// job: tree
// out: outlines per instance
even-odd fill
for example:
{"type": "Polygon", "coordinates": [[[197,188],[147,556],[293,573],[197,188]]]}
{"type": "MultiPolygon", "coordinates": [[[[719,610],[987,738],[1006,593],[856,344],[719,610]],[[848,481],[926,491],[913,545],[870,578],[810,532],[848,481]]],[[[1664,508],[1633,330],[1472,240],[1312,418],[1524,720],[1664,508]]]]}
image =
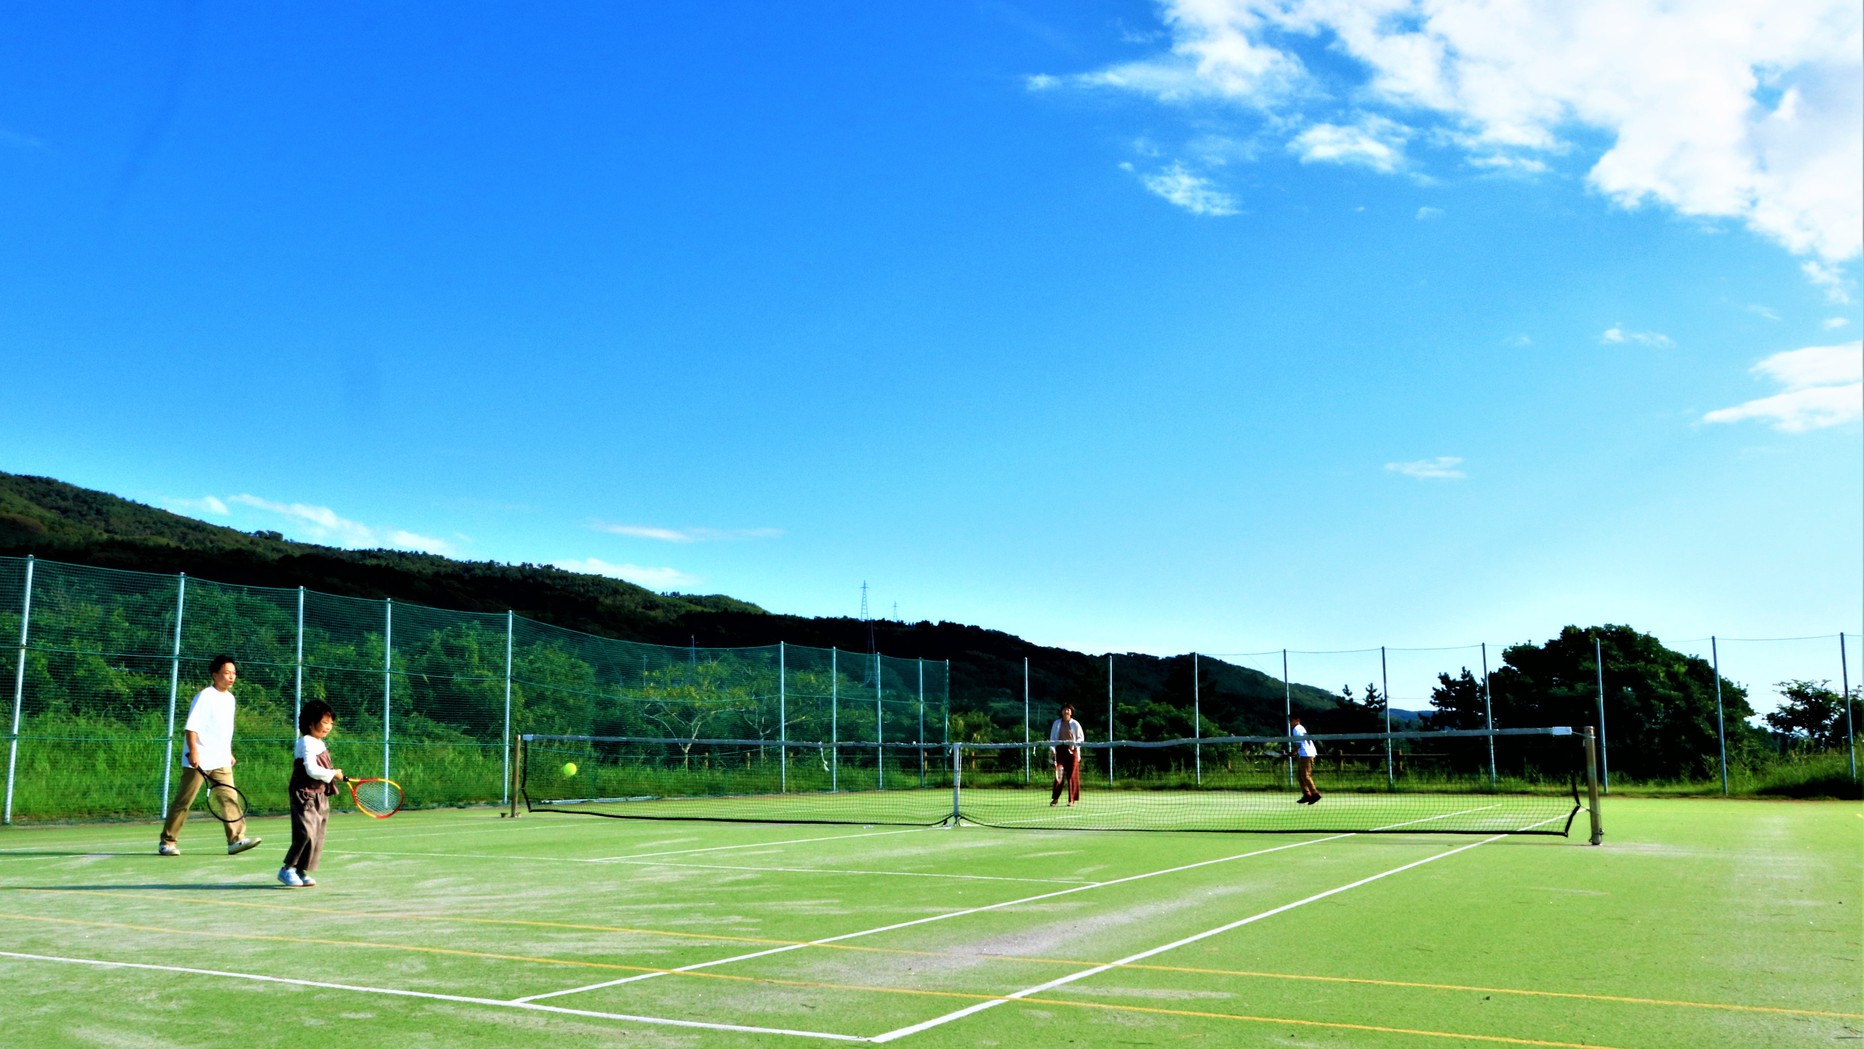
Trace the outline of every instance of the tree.
{"type": "Polygon", "coordinates": [[[1446,673],[1438,673],[1438,686],[1433,689],[1429,700],[1436,712],[1424,716],[1424,728],[1460,730],[1486,728],[1488,724],[1486,697],[1481,683],[1465,666],[1454,680],[1446,673]]]}
{"type": "Polygon", "coordinates": [[[1848,730],[1845,699],[1849,700],[1850,711],[1849,730],[1854,731],[1864,719],[1864,707],[1860,706],[1858,689],[1853,688],[1848,697],[1842,697],[1829,687],[1830,681],[1791,680],[1776,683],[1786,701],[1776,710],[1764,715],[1764,720],[1775,731],[1805,742],[1815,749],[1828,749],[1846,746],[1848,730]]]}
{"type": "MultiPolygon", "coordinates": [[[[1520,644],[1503,651],[1504,665],[1491,676],[1490,687],[1496,728],[1597,725],[1601,701],[1605,717],[1604,733],[1609,752],[1604,760],[1613,774],[1644,780],[1710,778],[1717,772],[1718,756],[1716,673],[1707,661],[1666,648],[1655,638],[1622,624],[1587,628],[1568,626],[1543,645],[1520,644]],[[1602,672],[1594,651],[1603,656],[1602,672]]],[[[1721,691],[1730,760],[1739,763],[1759,753],[1761,740],[1746,720],[1754,713],[1741,686],[1722,678],[1721,691]]]]}

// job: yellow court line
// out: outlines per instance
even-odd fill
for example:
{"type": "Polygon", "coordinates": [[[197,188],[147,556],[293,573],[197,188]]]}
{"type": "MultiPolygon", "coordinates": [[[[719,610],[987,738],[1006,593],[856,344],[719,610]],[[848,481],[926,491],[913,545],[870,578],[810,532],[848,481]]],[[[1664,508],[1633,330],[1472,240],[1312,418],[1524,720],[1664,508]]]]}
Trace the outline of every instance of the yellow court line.
{"type": "MultiPolygon", "coordinates": [[[[183,902],[371,919],[394,918],[425,922],[447,922],[621,933],[703,941],[803,947],[929,958],[959,958],[980,957],[1011,962],[1088,968],[1095,967],[1261,979],[1347,984],[1396,988],[1480,993],[1697,1009],[1864,1020],[1864,1013],[1858,1013],[1555,991],[1349,977],[1131,963],[1126,964],[1006,954],[935,951],[714,934],[591,924],[390,912],[375,912],[236,901],[190,899],[183,902]]],[[[86,889],[20,889],[14,891],[54,894],[80,893],[129,899],[177,901],[149,894],[86,889]]],[[[576,965],[569,961],[455,951],[446,951],[470,956],[576,965]]],[[[631,971],[661,973],[670,971],[649,967],[632,967],[602,963],[580,963],[631,971]]],[[[363,943],[381,949],[440,950],[420,947],[363,943]]]]}
{"type": "Polygon", "coordinates": [[[1550,1047],[1554,1049],[1613,1049],[1598,1043],[1576,1043],[1500,1036],[1401,1028],[1338,1022],[1305,1020],[1119,1004],[1076,1002],[1053,999],[1027,997],[1013,1000],[1028,1003],[1202,1018],[1382,1033],[1389,1033],[1523,1046],[1550,1047]]]}

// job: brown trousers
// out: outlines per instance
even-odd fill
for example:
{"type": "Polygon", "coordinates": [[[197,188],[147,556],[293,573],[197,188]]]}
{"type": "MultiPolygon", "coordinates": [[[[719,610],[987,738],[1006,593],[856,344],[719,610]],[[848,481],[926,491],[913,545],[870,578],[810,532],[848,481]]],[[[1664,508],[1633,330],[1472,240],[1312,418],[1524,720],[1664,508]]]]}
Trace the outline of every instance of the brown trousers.
{"type": "Polygon", "coordinates": [[[305,874],[315,871],[319,863],[329,817],[329,798],[320,787],[313,789],[298,789],[290,792],[292,840],[283,860],[283,866],[294,867],[305,874]]]}
{"type": "MultiPolygon", "coordinates": [[[[206,780],[200,771],[190,766],[184,766],[178,790],[169,807],[160,837],[162,843],[175,845],[192,806],[206,780]]],[[[232,844],[244,837],[245,821],[241,820],[223,824],[228,844],[232,844]]],[[[217,784],[235,785],[234,775],[231,767],[209,770],[217,784]]]]}

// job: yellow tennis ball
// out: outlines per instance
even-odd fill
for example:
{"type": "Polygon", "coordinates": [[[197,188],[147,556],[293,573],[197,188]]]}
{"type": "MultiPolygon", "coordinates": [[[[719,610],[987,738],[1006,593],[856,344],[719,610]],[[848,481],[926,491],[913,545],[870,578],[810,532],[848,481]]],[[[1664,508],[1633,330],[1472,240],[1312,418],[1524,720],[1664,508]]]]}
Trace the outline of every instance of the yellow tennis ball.
{"type": "Polygon", "coordinates": [[[577,771],[577,765],[573,762],[564,764],[562,770],[564,775],[569,776],[574,776],[577,771]]]}

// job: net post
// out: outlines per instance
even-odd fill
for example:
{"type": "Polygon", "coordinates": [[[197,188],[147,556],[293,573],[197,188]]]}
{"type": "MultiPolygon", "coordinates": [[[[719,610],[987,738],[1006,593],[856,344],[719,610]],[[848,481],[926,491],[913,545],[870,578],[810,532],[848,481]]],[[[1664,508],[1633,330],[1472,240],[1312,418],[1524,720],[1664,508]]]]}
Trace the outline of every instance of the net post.
{"type": "Polygon", "coordinates": [[[1027,787],[1031,782],[1031,749],[1029,745],[1031,741],[1029,665],[1028,656],[1023,658],[1024,730],[1024,783],[1027,787]]]}
{"type": "Polygon", "coordinates": [[[787,793],[787,703],[786,680],[786,644],[780,640],[778,648],[779,754],[779,793],[787,793]]]}
{"type": "Polygon", "coordinates": [[[831,713],[830,792],[838,792],[839,737],[838,732],[838,649],[831,645],[831,671],[830,675],[831,693],[831,713]]]}
{"type": "Polygon", "coordinates": [[[1201,748],[1201,720],[1200,697],[1199,664],[1198,654],[1193,651],[1193,738],[1197,741],[1194,746],[1195,783],[1200,787],[1202,783],[1201,748]]]}
{"type": "Polygon", "coordinates": [[[1721,784],[1724,796],[1730,794],[1726,749],[1724,702],[1721,677],[1719,669],[1718,639],[1711,635],[1712,669],[1714,675],[1717,716],[1717,730],[1721,784]]]}
{"type": "Polygon", "coordinates": [[[953,773],[952,784],[952,810],[949,819],[949,828],[956,829],[960,824],[960,817],[962,757],[961,742],[948,743],[951,752],[953,773]]]}
{"type": "Polygon", "coordinates": [[[1600,792],[1597,760],[1597,736],[1594,726],[1586,726],[1584,734],[1584,748],[1587,772],[1588,808],[1590,823],[1589,844],[1597,846],[1602,843],[1603,836],[1602,819],[1600,811],[1600,792]]]}
{"type": "Polygon", "coordinates": [[[1841,666],[1841,698],[1845,714],[1847,749],[1850,774],[1855,781],[1858,777],[1858,771],[1852,709],[1853,702],[1849,680],[1849,669],[1845,635],[1842,629],[1838,637],[1841,666]]]}

